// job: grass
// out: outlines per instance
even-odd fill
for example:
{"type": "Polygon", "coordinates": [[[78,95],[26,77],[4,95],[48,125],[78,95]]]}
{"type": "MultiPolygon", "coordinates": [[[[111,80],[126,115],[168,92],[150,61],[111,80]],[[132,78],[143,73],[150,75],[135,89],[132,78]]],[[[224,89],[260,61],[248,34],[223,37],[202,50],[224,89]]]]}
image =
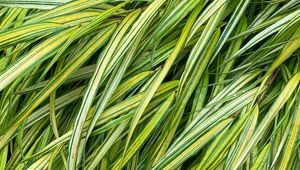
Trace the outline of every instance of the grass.
{"type": "Polygon", "coordinates": [[[300,1],[296,0],[283,1],[279,0],[264,1],[238,0],[0,0],[0,169],[102,169],[146,169],[161,170],[186,169],[190,170],[221,169],[231,170],[244,169],[299,169],[300,153],[299,147],[300,139],[300,1]]]}

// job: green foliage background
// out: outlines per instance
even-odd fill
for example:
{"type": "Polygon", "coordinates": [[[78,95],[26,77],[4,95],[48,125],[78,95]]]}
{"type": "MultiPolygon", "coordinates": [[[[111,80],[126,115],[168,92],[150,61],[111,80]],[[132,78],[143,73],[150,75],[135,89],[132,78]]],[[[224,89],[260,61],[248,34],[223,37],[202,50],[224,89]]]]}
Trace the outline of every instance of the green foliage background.
{"type": "Polygon", "coordinates": [[[186,169],[190,170],[219,169],[233,170],[242,169],[300,169],[300,145],[300,0],[118,0],[0,0],[0,169],[89,169],[120,169],[163,170],[186,169]]]}

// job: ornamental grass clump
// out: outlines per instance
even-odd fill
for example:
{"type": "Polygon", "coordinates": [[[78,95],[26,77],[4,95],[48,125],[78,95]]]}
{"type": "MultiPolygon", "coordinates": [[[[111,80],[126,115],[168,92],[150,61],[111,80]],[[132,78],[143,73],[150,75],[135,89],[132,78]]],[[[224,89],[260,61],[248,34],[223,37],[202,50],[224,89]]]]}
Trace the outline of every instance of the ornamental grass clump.
{"type": "Polygon", "coordinates": [[[133,0],[0,0],[0,170],[9,169],[65,169],[69,170],[86,169],[172,170],[176,169],[191,170],[222,169],[228,170],[247,169],[299,169],[300,165],[300,40],[300,0],[283,1],[279,0],[133,0]]]}

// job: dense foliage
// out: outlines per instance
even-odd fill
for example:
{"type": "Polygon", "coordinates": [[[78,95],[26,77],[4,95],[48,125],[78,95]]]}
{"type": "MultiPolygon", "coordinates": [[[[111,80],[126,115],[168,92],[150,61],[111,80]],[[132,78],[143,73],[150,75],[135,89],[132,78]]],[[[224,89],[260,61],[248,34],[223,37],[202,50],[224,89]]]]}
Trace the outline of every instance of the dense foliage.
{"type": "Polygon", "coordinates": [[[158,170],[191,169],[224,169],[228,170],[245,169],[300,169],[300,151],[300,4],[300,0],[122,0],[0,0],[0,169],[102,169],[158,170]]]}

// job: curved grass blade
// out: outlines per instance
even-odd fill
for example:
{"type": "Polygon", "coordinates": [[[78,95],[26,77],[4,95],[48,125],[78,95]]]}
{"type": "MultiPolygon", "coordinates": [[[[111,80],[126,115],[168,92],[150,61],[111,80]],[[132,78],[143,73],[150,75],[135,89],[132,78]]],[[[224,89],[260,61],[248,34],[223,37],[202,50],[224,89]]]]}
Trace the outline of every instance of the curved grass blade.
{"type": "MultiPolygon", "coordinates": [[[[102,77],[103,77],[106,66],[111,59],[112,56],[114,52],[113,50],[117,47],[122,38],[127,31],[128,29],[135,20],[139,15],[140,11],[135,11],[137,12],[134,12],[126,18],[124,20],[120,25],[115,34],[112,38],[111,41],[101,55],[97,64],[96,69],[92,78],[91,79],[86,92],[83,98],[83,101],[74,125],[74,129],[70,142],[70,154],[69,158],[72,158],[72,160],[69,159],[69,168],[72,169],[70,163],[75,161],[78,153],[77,148],[78,150],[78,145],[80,141],[80,137],[82,132],[83,125],[86,119],[89,110],[91,106],[95,96],[98,88],[101,81],[103,81],[102,77]]],[[[97,116],[95,120],[93,117],[93,122],[94,124],[98,117],[97,116]]],[[[88,131],[87,138],[89,135],[90,131],[88,131]]],[[[72,164],[75,165],[75,163],[72,164]]]]}
{"type": "Polygon", "coordinates": [[[94,37],[85,47],[81,52],[82,53],[78,53],[76,57],[71,61],[54,77],[52,79],[43,90],[39,92],[29,105],[21,111],[20,112],[20,117],[15,119],[10,128],[8,129],[3,129],[1,133],[4,131],[11,132],[9,133],[5,133],[5,136],[2,137],[0,141],[0,145],[1,147],[3,143],[5,143],[8,138],[7,137],[11,135],[11,134],[20,124],[22,122],[49,96],[51,92],[58,88],[68,77],[72,73],[77,69],[93,54],[102,46],[105,44],[105,43],[110,37],[116,26],[117,25],[114,25],[103,30],[94,37]]]}
{"type": "Polygon", "coordinates": [[[268,126],[274,118],[278,112],[283,106],[292,94],[298,85],[300,81],[300,73],[298,73],[292,77],[275,101],[272,106],[267,113],[262,122],[257,128],[257,129],[253,135],[249,142],[246,146],[243,152],[237,160],[233,165],[233,169],[235,170],[236,169],[245,161],[246,157],[257,142],[260,140],[268,126]]]}
{"type": "Polygon", "coordinates": [[[154,170],[159,169],[174,169],[180,165],[183,161],[187,159],[193,155],[207,143],[211,140],[217,135],[222,132],[222,130],[226,129],[227,125],[228,127],[232,121],[232,119],[230,118],[225,120],[224,120],[212,128],[207,131],[203,136],[198,139],[191,145],[187,148],[181,153],[180,154],[172,155],[176,158],[168,160],[167,160],[163,162],[160,162],[153,167],[154,170]]]}
{"type": "Polygon", "coordinates": [[[171,96],[166,99],[166,100],[149,122],[143,130],[139,135],[129,147],[124,156],[123,161],[121,160],[123,159],[119,157],[114,164],[113,168],[111,169],[117,169],[117,167],[121,167],[121,168],[126,165],[126,164],[129,160],[141,146],[142,145],[153,130],[161,120],[164,115],[167,111],[174,99],[174,92],[171,96]],[[122,165],[118,165],[121,164],[122,163],[122,165]]]}
{"type": "Polygon", "coordinates": [[[41,44],[22,57],[22,58],[8,68],[1,74],[0,75],[0,91],[2,90],[17,78],[20,76],[27,70],[31,67],[45,60],[53,54],[58,48],[60,46],[65,42],[74,30],[72,29],[68,29],[46,40],[41,44]]]}
{"type": "Polygon", "coordinates": [[[46,9],[51,9],[69,2],[73,0],[0,0],[0,6],[5,6],[15,8],[28,8],[41,9],[45,10],[46,9]]]}
{"type": "Polygon", "coordinates": [[[180,52],[185,45],[186,43],[186,39],[190,31],[192,25],[196,18],[196,17],[200,10],[200,4],[192,13],[192,14],[189,18],[187,23],[184,28],[176,45],[170,56],[167,60],[163,68],[159,73],[157,76],[146,91],[144,97],[136,111],[136,112],[130,125],[130,127],[126,143],[126,147],[128,145],[133,134],[135,128],[144,111],[155,93],[155,92],[160,85],[170,69],[177,57],[180,52]]]}

